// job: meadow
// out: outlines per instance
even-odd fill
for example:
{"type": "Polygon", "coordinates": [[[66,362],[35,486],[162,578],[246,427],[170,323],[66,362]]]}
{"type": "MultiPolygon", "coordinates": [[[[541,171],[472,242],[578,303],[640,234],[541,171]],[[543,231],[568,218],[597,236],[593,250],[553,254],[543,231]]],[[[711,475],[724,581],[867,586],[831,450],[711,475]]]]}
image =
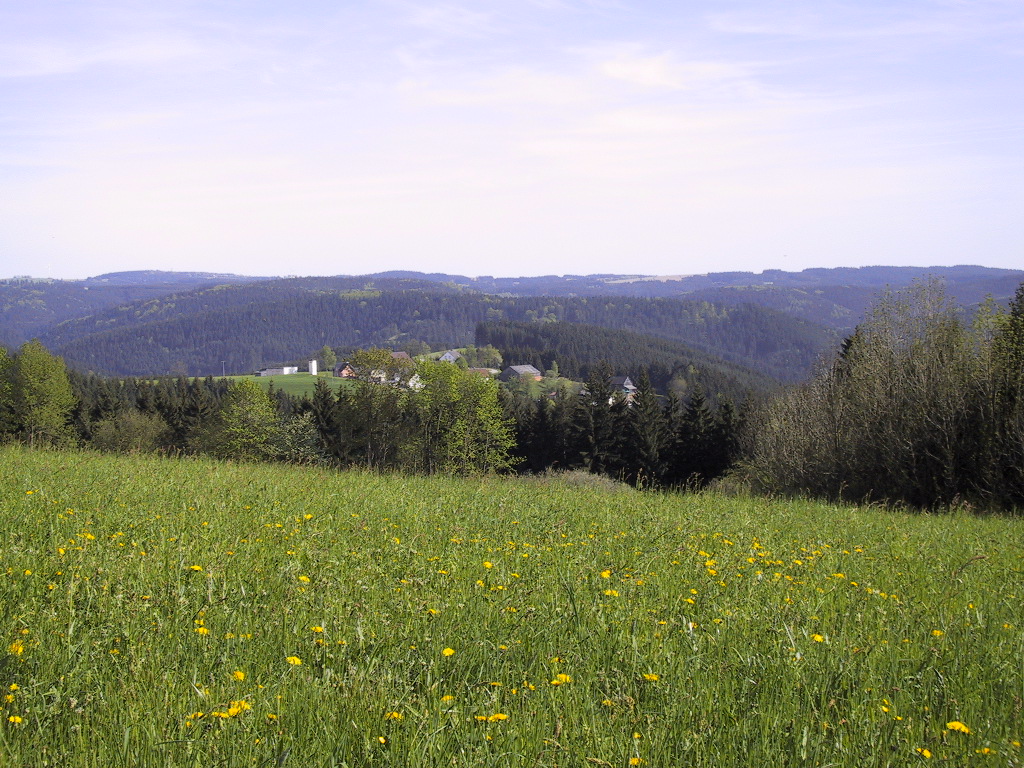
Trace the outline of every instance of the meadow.
{"type": "Polygon", "coordinates": [[[305,396],[312,397],[315,390],[317,378],[324,380],[334,392],[345,386],[351,386],[351,380],[335,377],[328,372],[321,373],[316,376],[312,376],[307,372],[300,372],[294,374],[264,377],[257,375],[227,376],[226,380],[230,382],[244,381],[246,380],[253,381],[267,390],[271,387],[292,396],[300,397],[305,396]]]}
{"type": "Polygon", "coordinates": [[[620,486],[563,479],[410,477],[186,459],[117,456],[0,447],[0,633],[0,766],[643,766],[1021,766],[1024,761],[1024,520],[957,511],[934,515],[800,501],[644,492],[620,486]]]}

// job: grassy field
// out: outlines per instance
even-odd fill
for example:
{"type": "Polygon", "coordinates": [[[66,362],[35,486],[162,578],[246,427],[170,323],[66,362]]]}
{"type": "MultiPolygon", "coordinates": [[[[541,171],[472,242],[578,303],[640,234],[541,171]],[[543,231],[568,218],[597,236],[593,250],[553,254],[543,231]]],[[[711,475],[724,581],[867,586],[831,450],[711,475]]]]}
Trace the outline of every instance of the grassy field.
{"type": "Polygon", "coordinates": [[[341,378],[335,377],[329,373],[322,373],[315,377],[306,372],[300,372],[295,374],[265,377],[256,375],[238,376],[229,376],[225,378],[229,381],[251,380],[266,388],[273,387],[290,395],[297,396],[307,395],[312,398],[317,378],[321,378],[331,386],[332,390],[336,392],[343,386],[351,385],[352,381],[341,378]]]}
{"type": "Polygon", "coordinates": [[[929,516],[797,502],[649,493],[547,480],[412,478],[213,462],[34,451],[0,448],[0,534],[3,538],[0,766],[785,766],[1024,765],[1024,521],[959,514],[929,516]]]}

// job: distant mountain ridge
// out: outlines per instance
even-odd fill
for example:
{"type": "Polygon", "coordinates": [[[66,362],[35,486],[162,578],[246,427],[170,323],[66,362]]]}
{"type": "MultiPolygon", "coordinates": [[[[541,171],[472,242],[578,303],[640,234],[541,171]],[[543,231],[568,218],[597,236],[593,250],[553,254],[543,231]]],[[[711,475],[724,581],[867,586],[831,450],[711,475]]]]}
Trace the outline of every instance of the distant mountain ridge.
{"type": "Polygon", "coordinates": [[[850,331],[886,285],[896,289],[930,276],[944,280],[949,295],[968,307],[990,296],[1005,303],[1024,279],[1024,271],[968,266],[922,268],[880,267],[817,268],[800,271],[729,272],[673,276],[617,275],[555,275],[509,278],[398,271],[356,276],[254,277],[218,273],[147,271],[110,273],[78,281],[16,279],[0,280],[0,344],[12,347],[36,336],[74,366],[110,375],[206,374],[226,366],[237,372],[304,359],[326,344],[340,349],[376,345],[397,347],[409,342],[456,346],[472,342],[477,322],[583,323],[675,341],[783,381],[800,380],[822,352],[850,331]]]}

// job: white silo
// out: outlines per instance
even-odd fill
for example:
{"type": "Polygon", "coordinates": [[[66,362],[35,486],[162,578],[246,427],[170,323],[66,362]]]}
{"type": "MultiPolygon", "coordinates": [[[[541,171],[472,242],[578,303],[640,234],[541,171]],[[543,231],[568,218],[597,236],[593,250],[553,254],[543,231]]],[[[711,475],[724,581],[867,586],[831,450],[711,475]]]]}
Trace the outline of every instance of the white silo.
{"type": "Polygon", "coordinates": [[[315,359],[309,361],[308,365],[309,367],[309,373],[313,376],[318,376],[318,361],[315,359]]]}

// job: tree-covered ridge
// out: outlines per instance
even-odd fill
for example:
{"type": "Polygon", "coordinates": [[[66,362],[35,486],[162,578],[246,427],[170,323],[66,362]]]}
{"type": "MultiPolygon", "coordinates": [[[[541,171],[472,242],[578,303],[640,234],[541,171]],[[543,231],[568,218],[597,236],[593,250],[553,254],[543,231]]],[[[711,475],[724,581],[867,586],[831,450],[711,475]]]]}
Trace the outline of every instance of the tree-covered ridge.
{"type": "Polygon", "coordinates": [[[476,344],[497,347],[506,363],[530,364],[543,372],[556,363],[560,375],[573,380],[586,381],[601,363],[609,363],[614,374],[636,376],[645,368],[655,388],[664,392],[674,379],[678,389],[688,391],[696,386],[713,395],[725,395],[738,402],[751,392],[766,392],[778,386],[774,380],[745,367],[730,363],[680,342],[629,331],[613,330],[593,325],[570,323],[485,322],[477,325],[476,344]]]}
{"type": "Polygon", "coordinates": [[[354,290],[313,292],[292,286],[274,285],[219,289],[163,301],[148,308],[140,304],[121,310],[121,316],[65,325],[43,340],[62,354],[72,367],[113,375],[210,374],[224,367],[233,372],[248,372],[270,364],[306,360],[326,344],[337,349],[396,346],[418,340],[435,349],[472,344],[477,323],[489,321],[584,323],[679,341],[782,380],[798,380],[833,339],[826,329],[781,314],[747,305],[732,307],[672,299],[494,296],[470,292],[428,293],[421,290],[354,290]],[[219,305],[210,295],[222,292],[229,297],[228,306],[219,305]]]}

